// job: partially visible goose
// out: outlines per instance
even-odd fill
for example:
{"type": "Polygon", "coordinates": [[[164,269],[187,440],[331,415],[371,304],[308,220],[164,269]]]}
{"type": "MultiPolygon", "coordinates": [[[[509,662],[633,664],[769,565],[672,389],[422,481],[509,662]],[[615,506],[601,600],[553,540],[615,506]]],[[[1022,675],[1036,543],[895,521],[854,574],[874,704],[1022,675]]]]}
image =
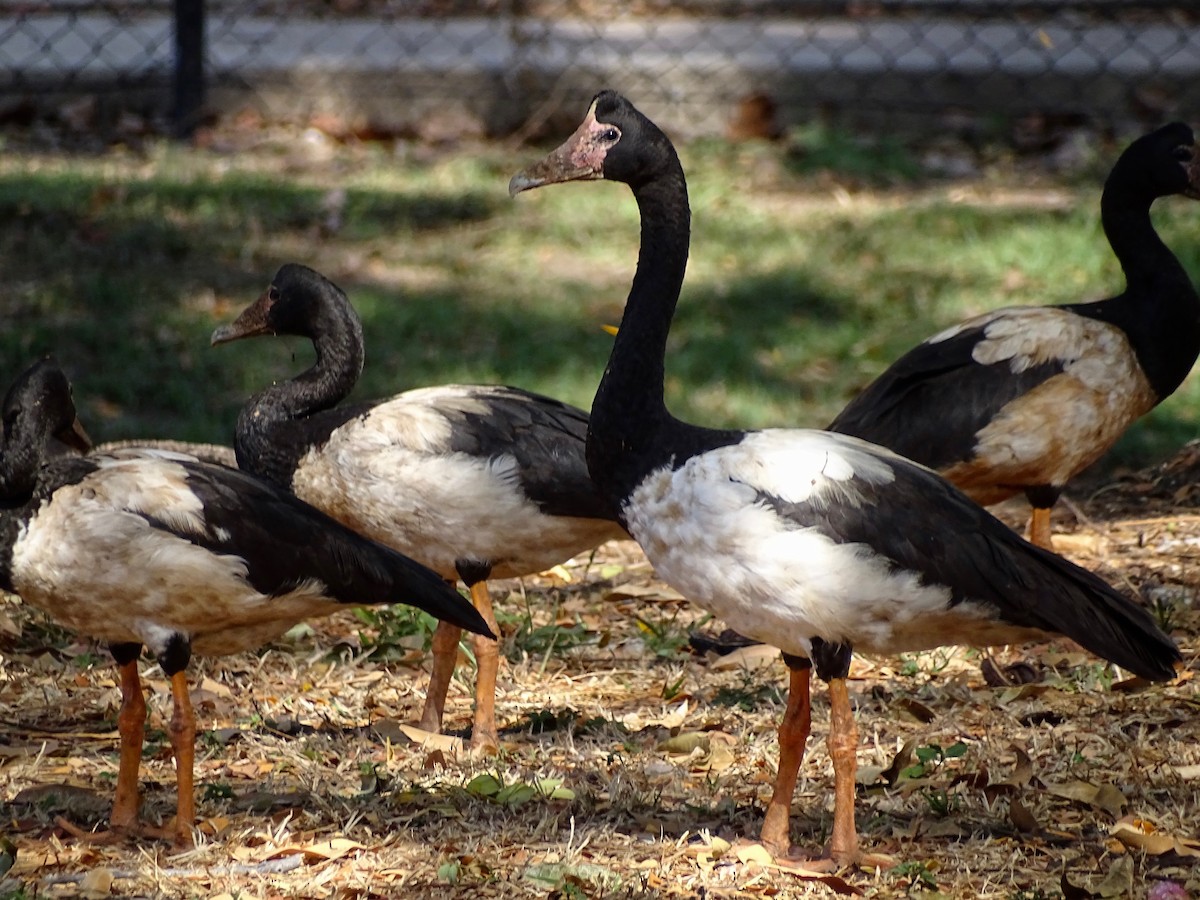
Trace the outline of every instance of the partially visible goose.
{"type": "MultiPolygon", "coordinates": [[[[268,289],[231,324],[218,328],[211,337],[214,345],[254,335],[298,335],[311,339],[317,354],[314,366],[292,380],[275,384],[253,397],[239,414],[235,446],[239,466],[288,489],[361,533],[419,559],[449,580],[462,578],[489,626],[498,633],[486,579],[524,576],[547,569],[610,539],[626,537],[612,506],[589,479],[583,454],[588,414],[558,401],[512,387],[455,384],[412,390],[387,399],[337,406],[353,389],[364,364],[362,323],[343,291],[317,271],[290,263],[279,270],[268,289]]],[[[499,746],[494,709],[498,653],[497,642],[477,637],[473,645],[478,667],[471,746],[481,749],[499,746]]],[[[443,622],[433,639],[434,668],[420,726],[439,731],[461,632],[443,622]]]]}
{"type": "Polygon", "coordinates": [[[45,457],[51,438],[86,451],[66,376],[51,360],[42,360],[16,379],[3,402],[3,437],[0,446],[0,585],[79,633],[107,642],[119,667],[122,703],[119,715],[120,764],[110,825],[115,833],[155,833],[139,824],[138,774],[146,712],[136,663],[143,645],[151,651],[171,682],[174,709],[168,730],[177,769],[177,815],[170,833],[178,844],[189,844],[194,817],[193,764],[195,726],[185,671],[191,655],[222,655],[256,648],[306,618],[328,614],[349,605],[405,602],[480,634],[489,630],[475,609],[435,573],[396,552],[365,539],[281,489],[240,472],[157,450],[132,454],[45,457]]]}
{"type": "Polygon", "coordinates": [[[1026,542],[930,470],[856,438],[816,430],[713,430],[682,422],[667,412],[663,391],[667,337],[685,273],[691,223],[684,173],[668,137],[618,93],[598,93],[580,127],[557,151],[512,178],[510,193],[554,183],[604,178],[629,185],[641,215],[641,249],[625,312],[594,402],[587,442],[588,468],[663,579],[744,634],[781,648],[791,673],[787,708],[780,729],[780,763],[761,838],[776,853],[790,849],[789,811],[810,724],[809,679],[812,664],[831,689],[830,752],[835,768],[835,817],[827,856],[841,865],[860,858],[853,810],[856,733],[846,682],[852,649],[888,654],[951,644],[1002,644],[1058,632],[1147,679],[1170,680],[1181,655],[1148,614],[1089,572],[1026,542]]]}
{"type": "Polygon", "coordinates": [[[1023,492],[1033,508],[1029,539],[1051,549],[1050,511],[1068,480],[1098,460],[1133,422],[1174,393],[1200,355],[1200,297],[1183,267],[1157,234],[1149,216],[1155,199],[1177,194],[1200,200],[1200,160],[1191,127],[1173,122],[1137,139],[1120,155],[1104,185],[1100,206],[1103,229],[1126,277],[1125,292],[1105,300],[1059,306],[1007,308],[985,313],[942,331],[906,353],[848,404],[828,428],[879,444],[938,471],[977,502],[987,506],[1023,492]]]}

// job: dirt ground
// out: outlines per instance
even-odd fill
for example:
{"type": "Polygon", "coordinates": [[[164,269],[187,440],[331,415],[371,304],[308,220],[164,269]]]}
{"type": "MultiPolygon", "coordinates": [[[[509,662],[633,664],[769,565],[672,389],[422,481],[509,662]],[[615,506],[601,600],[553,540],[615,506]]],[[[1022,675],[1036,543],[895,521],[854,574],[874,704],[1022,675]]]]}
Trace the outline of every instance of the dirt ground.
{"type": "MultiPolygon", "coordinates": [[[[192,669],[198,715],[198,843],[186,854],[154,841],[95,847],[72,838],[55,822],[61,816],[90,829],[105,823],[117,765],[116,674],[104,651],[61,632],[11,597],[0,601],[0,866],[0,897],[505,897],[706,898],[815,896],[1037,898],[1200,897],[1200,697],[1196,689],[1200,539],[1200,445],[1187,447],[1163,467],[1073,491],[1054,516],[1058,549],[1158,610],[1183,648],[1187,668],[1173,684],[1145,687],[1065,644],[998,649],[990,661],[962,647],[897,659],[856,659],[850,684],[860,730],[858,820],[865,849],[891,857],[893,865],[824,877],[768,862],[754,842],[773,776],[786,675],[775,651],[755,647],[726,656],[688,652],[688,630],[720,628],[657,580],[633,543],[616,544],[538,578],[493,584],[506,632],[497,706],[503,747],[496,758],[467,759],[460,739],[470,722],[471,662],[464,656],[447,711],[450,737],[430,737],[413,730],[429,673],[420,635],[399,635],[397,620],[340,613],[254,655],[198,661],[192,669]]],[[[817,688],[813,732],[793,808],[793,837],[805,848],[817,850],[831,826],[832,774],[825,746],[829,706],[817,688]]],[[[144,663],[152,719],[142,773],[145,817],[162,821],[174,808],[174,774],[164,732],[170,693],[160,671],[144,663]]],[[[997,512],[1018,527],[1026,511],[1014,503],[997,512]]]]}

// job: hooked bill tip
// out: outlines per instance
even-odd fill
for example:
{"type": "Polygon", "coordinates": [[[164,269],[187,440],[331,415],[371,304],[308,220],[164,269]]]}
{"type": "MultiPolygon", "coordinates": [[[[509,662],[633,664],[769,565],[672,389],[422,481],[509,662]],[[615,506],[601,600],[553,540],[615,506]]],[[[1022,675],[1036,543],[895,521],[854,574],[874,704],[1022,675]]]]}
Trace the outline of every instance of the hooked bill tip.
{"type": "Polygon", "coordinates": [[[530,177],[523,171],[518,173],[511,178],[508,186],[508,190],[510,197],[514,197],[519,193],[525,190],[537,187],[543,183],[541,179],[530,177]]]}
{"type": "Polygon", "coordinates": [[[233,331],[230,325],[224,325],[216,328],[212,333],[210,337],[210,346],[215,346],[219,344],[230,340],[233,336],[233,331]]]}

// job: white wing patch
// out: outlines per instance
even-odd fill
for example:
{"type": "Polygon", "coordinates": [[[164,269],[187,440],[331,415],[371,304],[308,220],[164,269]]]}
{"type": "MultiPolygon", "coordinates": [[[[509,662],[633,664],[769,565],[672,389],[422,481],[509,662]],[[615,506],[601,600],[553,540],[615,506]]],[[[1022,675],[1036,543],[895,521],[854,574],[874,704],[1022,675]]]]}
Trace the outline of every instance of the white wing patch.
{"type": "Polygon", "coordinates": [[[973,359],[982,366],[1007,361],[1014,374],[1042,364],[1056,362],[1088,387],[1095,389],[1109,384],[1114,376],[1112,368],[1122,360],[1136,358],[1127,338],[1119,328],[1092,318],[1054,307],[1012,307],[985,313],[948,328],[926,341],[931,344],[947,340],[969,329],[981,328],[984,335],[972,350],[973,359]]]}
{"type": "Polygon", "coordinates": [[[372,408],[363,419],[348,423],[339,430],[363,428],[379,432],[381,442],[418,452],[438,453],[449,449],[452,432],[452,422],[445,413],[449,411],[487,416],[491,410],[478,387],[467,385],[440,385],[405,392],[372,408]]]}
{"type": "Polygon", "coordinates": [[[950,609],[950,590],[944,586],[923,584],[918,572],[898,568],[866,544],[840,544],[814,529],[786,522],[767,504],[757,500],[760,491],[794,503],[810,503],[816,513],[828,508],[861,509],[864,516],[875,515],[861,490],[868,482],[878,491],[893,482],[892,456],[865,443],[824,432],[780,430],[753,433],[741,443],[695,456],[675,471],[663,468],[648,476],[631,495],[624,510],[631,533],[641,545],[660,576],[695,603],[715,613],[735,629],[797,655],[809,656],[812,637],[848,642],[864,652],[890,653],[954,643],[1008,641],[1017,631],[992,621],[992,611],[980,603],[962,603],[950,609]]]}
{"type": "Polygon", "coordinates": [[[894,472],[888,460],[896,457],[888,451],[857,439],[822,431],[769,429],[748,434],[739,444],[706,453],[689,461],[704,470],[707,477],[737,479],[752,485],[755,489],[791,502],[818,501],[824,493],[856,496],[855,482],[877,486],[894,481],[894,472]]]}
{"type": "Polygon", "coordinates": [[[141,512],[156,517],[172,528],[187,533],[205,536],[208,532],[202,503],[186,483],[186,470],[174,463],[191,458],[184,455],[154,451],[149,454],[98,457],[93,460],[99,467],[99,472],[82,481],[98,503],[110,509],[141,512]]]}
{"type": "Polygon", "coordinates": [[[197,654],[221,654],[253,649],[300,621],[341,607],[326,596],[320,584],[304,584],[288,595],[273,597],[259,593],[248,583],[246,562],[237,556],[214,554],[181,537],[151,525],[138,511],[185,526],[180,530],[202,532],[205,526],[199,500],[187,488],[180,468],[166,459],[98,460],[102,467],[77,484],[60,488],[21,529],[13,549],[13,587],[25,601],[43,608],[66,626],[106,642],[140,642],[161,653],[167,636],[176,631],[190,638],[197,654]]]}

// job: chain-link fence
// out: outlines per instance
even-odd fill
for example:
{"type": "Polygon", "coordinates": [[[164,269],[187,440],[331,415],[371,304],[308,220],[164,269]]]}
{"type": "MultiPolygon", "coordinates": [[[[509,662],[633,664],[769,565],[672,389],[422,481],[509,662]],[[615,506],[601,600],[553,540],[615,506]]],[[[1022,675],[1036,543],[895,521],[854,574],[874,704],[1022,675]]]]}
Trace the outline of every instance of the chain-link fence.
{"type": "Polygon", "coordinates": [[[1034,115],[1081,118],[1116,127],[1191,115],[1200,109],[1200,4],[1193,0],[697,0],[326,0],[246,3],[233,0],[28,0],[0,4],[0,104],[30,103],[66,92],[98,92],[133,97],[161,116],[172,112],[188,122],[202,103],[219,112],[247,105],[279,117],[336,116],[365,127],[392,131],[449,129],[498,134],[534,128],[564,110],[571,120],[598,86],[616,86],[680,133],[764,132],[818,115],[927,126],[932,115],[975,120],[1034,115]]]}

